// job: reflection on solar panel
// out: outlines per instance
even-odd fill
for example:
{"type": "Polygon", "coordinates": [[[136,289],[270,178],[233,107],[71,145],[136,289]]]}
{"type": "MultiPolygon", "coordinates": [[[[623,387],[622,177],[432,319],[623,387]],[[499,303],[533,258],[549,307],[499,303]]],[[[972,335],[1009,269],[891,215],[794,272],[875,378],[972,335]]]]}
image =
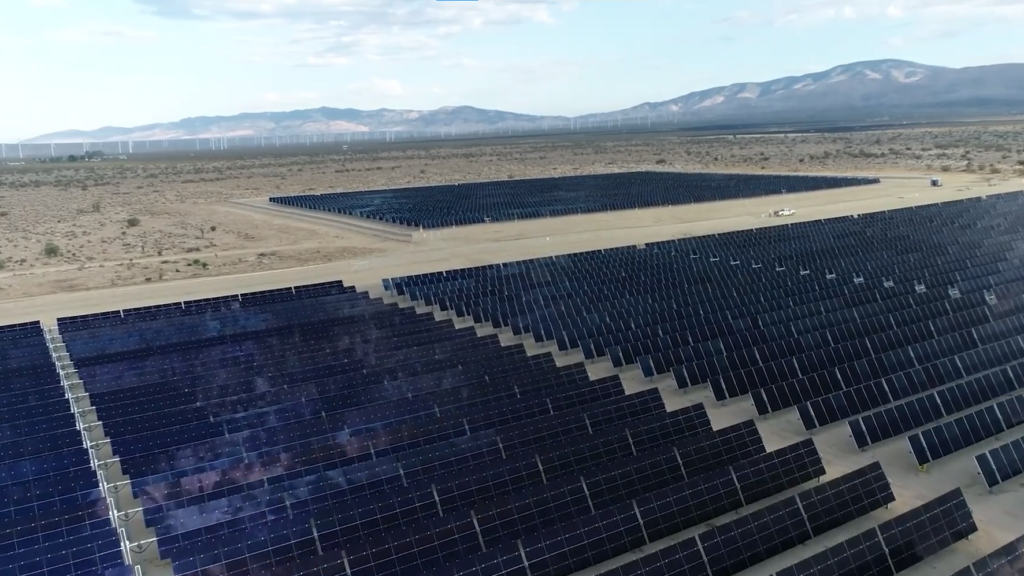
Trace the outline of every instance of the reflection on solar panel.
{"type": "Polygon", "coordinates": [[[1024,438],[1015,438],[1009,441],[976,456],[975,460],[981,475],[989,489],[1003,483],[1024,473],[1024,438]]]}
{"type": "Polygon", "coordinates": [[[100,489],[95,471],[72,412],[41,325],[37,322],[0,327],[0,420],[0,572],[14,576],[86,574],[121,576],[131,571],[124,565],[121,543],[112,525],[105,495],[100,489]]]}
{"type": "Polygon", "coordinates": [[[695,576],[729,576],[809,540],[815,536],[891,503],[894,499],[889,483],[877,462],[726,523],[710,529],[652,554],[604,572],[601,576],[650,576],[684,574],[695,576]]]}
{"type": "Polygon", "coordinates": [[[394,224],[424,228],[436,228],[499,221],[506,221],[714,201],[849,187],[879,183],[878,179],[845,177],[648,172],[623,173],[455,184],[369,191],[271,197],[270,202],[290,206],[362,217],[394,224]]]}
{"type": "Polygon", "coordinates": [[[984,557],[957,571],[951,576],[1015,576],[1024,573],[1024,536],[1021,536],[995,550],[984,557]]]}
{"type": "Polygon", "coordinates": [[[931,427],[907,437],[911,450],[919,466],[924,467],[929,463],[954,453],[966,447],[971,446],[1024,423],[1024,395],[1015,395],[981,409],[960,416],[948,422],[931,427]]]}
{"type": "Polygon", "coordinates": [[[535,534],[546,526],[592,516],[636,498],[764,454],[764,445],[752,421],[714,431],[701,404],[668,413],[657,389],[626,395],[617,376],[591,381],[584,366],[558,367],[550,357],[532,358],[520,347],[503,348],[495,337],[482,338],[426,315],[379,302],[338,282],[58,320],[65,343],[122,469],[131,474],[132,491],[141,501],[145,523],[155,531],[161,557],[170,560],[176,573],[210,570],[261,574],[293,565],[319,569],[348,567],[353,573],[422,570],[535,534]]]}
{"type": "MultiPolygon", "coordinates": [[[[977,531],[971,512],[959,488],[911,510],[775,573],[775,576],[815,576],[827,574],[893,576],[977,531]]],[[[1019,560],[1021,542],[1017,540],[994,552],[990,556],[958,572],[953,576],[1000,576],[997,566],[1007,566],[1019,560]]],[[[1005,572],[1006,576],[1019,572],[1005,572]]]]}

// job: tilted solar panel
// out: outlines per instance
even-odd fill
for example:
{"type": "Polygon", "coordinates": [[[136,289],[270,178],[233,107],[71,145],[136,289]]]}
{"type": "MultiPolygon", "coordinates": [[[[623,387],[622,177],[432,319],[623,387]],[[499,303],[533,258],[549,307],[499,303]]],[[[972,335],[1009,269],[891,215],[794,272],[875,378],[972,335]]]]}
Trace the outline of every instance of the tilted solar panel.
{"type": "Polygon", "coordinates": [[[952,576],[1016,576],[1024,573],[1024,536],[1021,536],[1002,546],[978,560],[952,574],[952,576]]]}
{"type": "Polygon", "coordinates": [[[924,467],[929,463],[954,453],[1024,423],[1024,395],[1016,395],[958,417],[952,420],[926,429],[918,433],[908,435],[908,443],[919,466],[924,467]]]}
{"type": "Polygon", "coordinates": [[[965,539],[978,530],[968,505],[960,488],[956,488],[920,506],[882,523],[877,526],[883,544],[888,552],[892,566],[897,573],[906,569],[959,541],[965,539]]]}
{"type": "Polygon", "coordinates": [[[989,490],[1024,473],[1024,438],[1015,438],[974,457],[980,473],[989,490]]]}

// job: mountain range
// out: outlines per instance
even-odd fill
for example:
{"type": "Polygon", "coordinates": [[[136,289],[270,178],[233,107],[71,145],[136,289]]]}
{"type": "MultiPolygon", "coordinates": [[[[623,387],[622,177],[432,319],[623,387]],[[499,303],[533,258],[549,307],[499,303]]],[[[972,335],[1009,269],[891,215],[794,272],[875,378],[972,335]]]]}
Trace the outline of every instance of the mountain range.
{"type": "Polygon", "coordinates": [[[573,117],[541,116],[463,106],[448,106],[433,110],[363,110],[325,107],[281,112],[246,113],[230,116],[193,117],[171,122],[132,127],[106,127],[93,130],[70,130],[41,135],[23,142],[40,143],[165,140],[198,138],[302,135],[378,131],[445,131],[465,132],[510,129],[568,129],[573,126],[610,127],[632,124],[676,122],[691,125],[731,123],[766,125],[803,121],[838,122],[953,120],[1020,114],[1024,113],[1024,64],[1015,63],[963,68],[942,67],[889,59],[840,65],[824,71],[761,82],[745,82],[693,92],[662,102],[648,102],[626,109],[573,117]]]}

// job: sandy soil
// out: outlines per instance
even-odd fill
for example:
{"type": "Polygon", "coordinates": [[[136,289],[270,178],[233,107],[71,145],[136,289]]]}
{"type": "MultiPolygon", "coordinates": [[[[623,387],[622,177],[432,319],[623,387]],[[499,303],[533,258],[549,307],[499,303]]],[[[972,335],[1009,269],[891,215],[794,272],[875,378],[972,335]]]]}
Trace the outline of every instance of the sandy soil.
{"type": "Polygon", "coordinates": [[[901,174],[963,176],[974,186],[1021,180],[1024,168],[1024,125],[924,130],[816,135],[718,137],[684,137],[668,135],[640,135],[523,140],[496,144],[456,143],[442,146],[402,145],[392,149],[293,151],[290,155],[258,156],[208,156],[0,167],[0,299],[109,287],[248,273],[336,262],[355,262],[408,249],[404,244],[294,219],[271,218],[233,205],[232,200],[262,198],[272,194],[391,187],[428,183],[647,169],[901,174]]]}

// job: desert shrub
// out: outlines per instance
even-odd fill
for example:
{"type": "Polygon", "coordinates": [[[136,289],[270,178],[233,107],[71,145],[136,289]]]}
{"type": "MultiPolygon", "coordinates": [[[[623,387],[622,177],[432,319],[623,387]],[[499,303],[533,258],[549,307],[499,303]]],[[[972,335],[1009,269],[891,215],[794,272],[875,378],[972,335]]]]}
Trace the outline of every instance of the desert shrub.
{"type": "Polygon", "coordinates": [[[951,167],[951,166],[947,164],[940,166],[940,170],[943,172],[950,172],[952,168],[951,167]]]}
{"type": "Polygon", "coordinates": [[[667,160],[663,158],[659,158],[655,160],[655,164],[658,165],[663,165],[667,164],[667,160]]]}
{"type": "Polygon", "coordinates": [[[217,231],[217,227],[216,225],[212,225],[211,227],[210,225],[210,232],[215,232],[217,231]]]}
{"type": "Polygon", "coordinates": [[[92,202],[91,207],[93,212],[100,212],[102,207],[100,200],[96,200],[92,202]]]}
{"type": "Polygon", "coordinates": [[[128,227],[136,227],[140,225],[142,221],[138,218],[133,216],[131,217],[127,218],[126,223],[128,227]]]}
{"type": "Polygon", "coordinates": [[[47,241],[44,247],[43,252],[46,257],[53,257],[57,256],[61,253],[61,249],[58,245],[51,241],[47,241]]]}

